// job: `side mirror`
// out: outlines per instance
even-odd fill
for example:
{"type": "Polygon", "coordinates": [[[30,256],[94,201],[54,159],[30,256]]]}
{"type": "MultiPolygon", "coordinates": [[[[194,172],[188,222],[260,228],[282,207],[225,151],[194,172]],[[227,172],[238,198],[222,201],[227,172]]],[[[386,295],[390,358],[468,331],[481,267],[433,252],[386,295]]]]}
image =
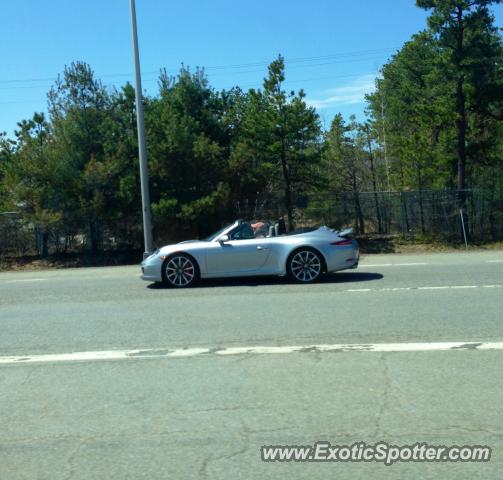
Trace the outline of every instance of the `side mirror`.
{"type": "Polygon", "coordinates": [[[220,244],[222,244],[229,241],[229,236],[224,234],[225,235],[220,236],[218,240],[220,244]]]}

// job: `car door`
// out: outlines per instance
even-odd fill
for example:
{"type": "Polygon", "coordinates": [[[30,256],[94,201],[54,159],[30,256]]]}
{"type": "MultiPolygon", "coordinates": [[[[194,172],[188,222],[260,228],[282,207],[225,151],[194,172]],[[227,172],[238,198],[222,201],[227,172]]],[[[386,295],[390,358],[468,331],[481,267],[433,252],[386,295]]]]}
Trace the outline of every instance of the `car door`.
{"type": "Polygon", "coordinates": [[[270,253],[270,247],[268,239],[244,239],[230,240],[223,243],[216,242],[211,242],[206,251],[206,263],[208,276],[217,276],[221,275],[226,276],[256,273],[261,269],[266,262],[270,253]]]}

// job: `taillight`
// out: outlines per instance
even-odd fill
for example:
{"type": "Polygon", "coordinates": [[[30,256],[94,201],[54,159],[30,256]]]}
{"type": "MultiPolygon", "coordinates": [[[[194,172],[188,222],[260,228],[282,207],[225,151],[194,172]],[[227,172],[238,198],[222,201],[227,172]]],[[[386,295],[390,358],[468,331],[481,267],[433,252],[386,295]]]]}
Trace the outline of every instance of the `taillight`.
{"type": "Polygon", "coordinates": [[[341,240],[334,242],[332,242],[331,245],[338,246],[348,246],[352,245],[352,239],[343,239],[345,240],[341,240]]]}

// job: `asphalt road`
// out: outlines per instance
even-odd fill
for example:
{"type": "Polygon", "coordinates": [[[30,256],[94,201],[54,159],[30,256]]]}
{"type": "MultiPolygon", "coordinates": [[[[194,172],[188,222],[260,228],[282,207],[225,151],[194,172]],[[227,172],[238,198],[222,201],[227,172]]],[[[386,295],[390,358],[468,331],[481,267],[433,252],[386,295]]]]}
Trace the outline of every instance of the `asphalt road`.
{"type": "Polygon", "coordinates": [[[68,360],[33,363],[13,362],[0,365],[0,479],[87,479],[284,478],[427,478],[500,478],[503,470],[503,351],[466,348],[436,351],[426,346],[419,351],[383,352],[304,349],[295,353],[217,355],[232,347],[285,346],[305,346],[327,344],[437,344],[441,342],[503,342],[503,251],[465,253],[367,256],[356,271],[335,274],[315,286],[292,285],[281,279],[202,282],[197,288],[181,291],[149,286],[138,279],[138,268],[125,267],[10,273],[0,273],[0,358],[11,356],[17,359],[49,354],[136,349],[146,355],[113,360],[74,361],[68,360]],[[494,449],[490,463],[400,463],[389,467],[374,463],[262,463],[259,446],[275,444],[305,445],[324,440],[337,444],[384,441],[398,445],[425,442],[437,445],[489,445],[494,449]],[[200,347],[206,353],[171,359],[162,353],[186,348],[189,353],[200,347]]]}

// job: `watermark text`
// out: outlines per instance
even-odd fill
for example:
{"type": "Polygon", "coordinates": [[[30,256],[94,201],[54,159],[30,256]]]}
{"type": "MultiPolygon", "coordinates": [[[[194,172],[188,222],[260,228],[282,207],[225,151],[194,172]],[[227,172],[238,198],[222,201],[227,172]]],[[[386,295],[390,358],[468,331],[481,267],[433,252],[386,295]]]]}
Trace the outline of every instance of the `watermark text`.
{"type": "Polygon", "coordinates": [[[431,445],[424,443],[418,443],[400,446],[381,442],[370,444],[363,442],[357,442],[350,445],[332,445],[328,442],[317,442],[313,445],[270,445],[261,447],[261,457],[264,462],[375,462],[390,466],[398,462],[486,462],[490,461],[492,451],[490,447],[479,445],[448,446],[442,445],[431,445]]]}

